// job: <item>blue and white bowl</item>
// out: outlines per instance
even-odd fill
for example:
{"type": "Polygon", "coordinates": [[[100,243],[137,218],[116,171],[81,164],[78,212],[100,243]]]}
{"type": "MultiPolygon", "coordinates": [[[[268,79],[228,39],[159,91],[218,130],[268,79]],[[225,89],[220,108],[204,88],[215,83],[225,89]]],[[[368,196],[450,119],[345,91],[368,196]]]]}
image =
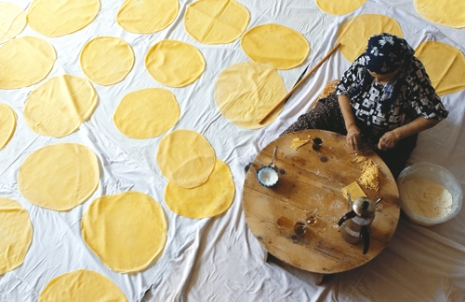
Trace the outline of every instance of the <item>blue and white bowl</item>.
{"type": "Polygon", "coordinates": [[[277,170],[274,167],[270,166],[266,166],[261,168],[260,168],[257,173],[257,178],[260,184],[265,187],[272,187],[276,185],[279,179],[279,174],[277,170]]]}

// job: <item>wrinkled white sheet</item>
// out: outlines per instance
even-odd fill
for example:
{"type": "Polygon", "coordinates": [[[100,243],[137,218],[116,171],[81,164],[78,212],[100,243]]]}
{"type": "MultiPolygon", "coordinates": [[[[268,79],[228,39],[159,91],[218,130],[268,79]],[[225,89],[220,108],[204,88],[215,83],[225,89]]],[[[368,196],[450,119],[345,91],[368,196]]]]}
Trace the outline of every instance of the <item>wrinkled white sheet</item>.
{"type": "MultiPolygon", "coordinates": [[[[67,36],[56,38],[43,37],[28,27],[20,36],[32,35],[44,38],[56,48],[58,60],[48,78],[65,73],[83,77],[78,58],[81,48],[92,38],[104,35],[121,37],[133,46],[136,57],[134,69],[124,81],[109,87],[94,85],[99,96],[99,105],[91,119],[72,135],[59,139],[35,135],[25,124],[22,113],[28,94],[40,84],[18,90],[0,90],[0,102],[9,104],[17,113],[18,123],[16,133],[6,148],[0,151],[0,196],[14,198],[30,212],[34,231],[33,241],[22,266],[0,277],[0,301],[36,301],[42,289],[52,278],[77,269],[91,269],[105,275],[121,288],[130,301],[461,301],[465,299],[465,209],[454,219],[442,225],[429,228],[414,226],[402,218],[397,231],[388,248],[372,261],[359,268],[335,275],[328,284],[315,286],[317,275],[294,268],[279,261],[267,263],[263,261],[265,252],[248,228],[241,208],[241,198],[245,164],[252,160],[256,153],[307,109],[326,82],[339,76],[350,64],[338,53],[331,57],[308,82],[294,94],[275,123],[260,131],[240,129],[223,118],[215,106],[213,92],[215,80],[222,70],[235,63],[249,61],[240,48],[240,40],[227,45],[201,45],[188,36],[183,27],[183,17],[187,5],[195,1],[180,1],[181,8],[179,16],[171,26],[161,32],[149,35],[138,35],[125,32],[114,20],[122,0],[101,0],[101,10],[94,22],[82,30],[67,36]],[[232,207],[220,217],[198,220],[181,217],[171,212],[164,203],[163,194],[166,183],[157,166],[155,155],[160,137],[146,140],[129,139],[120,134],[112,122],[113,113],[123,95],[138,89],[163,86],[154,81],[144,68],[145,53],[154,44],[164,38],[181,40],[193,44],[203,53],[207,63],[206,71],[196,83],[184,88],[167,88],[175,94],[181,106],[181,119],[173,129],[191,129],[202,133],[210,142],[219,158],[230,166],[236,186],[236,195],[232,207]],[[119,274],[110,270],[87,248],[80,235],[80,223],[83,212],[96,197],[128,190],[136,190],[149,194],[161,204],[165,211],[168,224],[167,244],[160,259],[146,270],[137,274],[119,274]],[[83,143],[99,156],[102,174],[99,187],[92,197],[82,205],[66,213],[60,213],[36,207],[25,200],[17,189],[17,172],[23,160],[36,149],[51,143],[68,142],[83,143]]],[[[239,0],[250,11],[251,21],[248,27],[271,22],[285,25],[302,33],[310,43],[312,51],[308,61],[293,70],[279,71],[289,90],[306,66],[315,64],[334,45],[338,26],[349,17],[365,13],[376,13],[391,16],[399,22],[406,38],[415,47],[423,40],[439,40],[465,50],[465,31],[435,25],[419,17],[410,0],[392,0],[387,4],[379,0],[370,0],[355,12],[341,17],[331,16],[321,12],[312,0],[239,0]]],[[[427,161],[439,164],[449,169],[465,187],[465,137],[464,133],[465,91],[443,97],[444,104],[451,112],[449,118],[434,128],[420,135],[418,145],[409,162],[427,161]]],[[[25,9],[30,5],[30,0],[10,1],[25,9]]]]}

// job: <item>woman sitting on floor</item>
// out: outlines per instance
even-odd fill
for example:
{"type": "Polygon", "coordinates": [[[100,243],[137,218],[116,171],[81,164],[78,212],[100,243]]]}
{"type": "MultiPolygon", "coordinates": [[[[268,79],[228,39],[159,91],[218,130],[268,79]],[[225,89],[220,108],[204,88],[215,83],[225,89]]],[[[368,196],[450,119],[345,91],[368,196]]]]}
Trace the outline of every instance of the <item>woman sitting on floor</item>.
{"type": "Polygon", "coordinates": [[[284,133],[288,133],[308,129],[319,129],[331,131],[346,135],[347,144],[351,146],[353,150],[359,150],[364,144],[374,149],[390,169],[395,179],[400,174],[416,144],[418,133],[434,126],[447,117],[448,112],[444,107],[434,89],[422,63],[413,55],[414,51],[405,40],[390,34],[385,33],[370,37],[365,53],[359,56],[351,66],[344,74],[335,91],[325,98],[319,100],[316,106],[307,113],[300,116],[284,133]]]}

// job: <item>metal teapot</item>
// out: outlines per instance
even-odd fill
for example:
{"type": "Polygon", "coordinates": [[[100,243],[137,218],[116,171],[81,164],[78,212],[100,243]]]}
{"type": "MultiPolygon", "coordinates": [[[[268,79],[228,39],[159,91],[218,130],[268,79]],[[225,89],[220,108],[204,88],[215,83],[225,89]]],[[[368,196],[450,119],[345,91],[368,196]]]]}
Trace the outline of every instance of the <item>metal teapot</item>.
{"type": "Polygon", "coordinates": [[[351,199],[350,194],[348,194],[348,207],[351,211],[347,213],[339,220],[338,225],[341,226],[341,237],[347,242],[351,244],[358,244],[362,242],[364,243],[363,254],[366,254],[369,248],[370,241],[369,228],[375,217],[376,208],[377,204],[383,199],[379,198],[375,203],[367,197],[360,197],[352,202],[351,199]]]}

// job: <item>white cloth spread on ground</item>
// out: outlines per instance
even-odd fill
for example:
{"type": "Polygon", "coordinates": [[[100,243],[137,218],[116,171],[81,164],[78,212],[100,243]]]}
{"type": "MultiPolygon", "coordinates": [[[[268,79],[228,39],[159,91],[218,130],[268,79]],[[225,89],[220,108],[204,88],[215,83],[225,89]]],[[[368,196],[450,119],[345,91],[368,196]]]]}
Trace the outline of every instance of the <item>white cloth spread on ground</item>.
{"type": "MultiPolygon", "coordinates": [[[[261,130],[242,129],[227,121],[216,108],[213,98],[214,83],[222,70],[236,63],[250,61],[240,47],[240,39],[225,45],[207,45],[196,42],[184,31],[183,22],[185,7],[194,1],[180,0],[180,14],[167,29],[151,34],[135,34],[124,31],[115,19],[122,2],[115,0],[101,1],[101,10],[92,23],[73,34],[51,39],[42,36],[28,26],[19,36],[35,36],[46,40],[55,47],[58,59],[47,78],[65,74],[84,77],[79,65],[79,53],[86,43],[97,36],[116,36],[128,42],[134,50],[136,60],[133,69],[123,81],[111,86],[94,85],[99,97],[99,103],[92,117],[75,132],[62,138],[40,136],[31,131],[24,120],[23,110],[27,95],[41,83],[26,88],[0,91],[0,102],[10,105],[17,115],[17,129],[9,144],[0,153],[0,195],[18,201],[30,214],[33,227],[33,239],[23,264],[15,270],[0,276],[0,301],[37,301],[41,291],[52,278],[80,269],[93,270],[107,277],[123,291],[130,301],[424,301],[464,301],[465,294],[465,206],[457,217],[444,224],[428,228],[412,225],[403,217],[389,246],[377,257],[363,266],[334,276],[330,282],[322,286],[315,285],[318,276],[277,261],[267,263],[263,261],[264,249],[248,229],[241,204],[245,164],[252,160],[257,152],[276,137],[301,114],[308,110],[326,83],[338,77],[350,64],[338,51],[289,99],[277,120],[261,130]],[[156,153],[161,137],[138,140],[125,137],[113,124],[112,116],[122,98],[130,92],[147,88],[166,88],[174,93],[181,109],[181,118],[172,130],[187,129],[199,132],[211,143],[217,158],[229,164],[236,188],[233,205],[221,216],[198,220],[179,216],[169,210],[163,196],[167,181],[161,174],[156,161],[156,153]],[[136,274],[121,274],[108,269],[85,244],[80,234],[81,216],[95,198],[130,190],[142,192],[151,196],[160,203],[165,212],[168,227],[166,245],[159,258],[145,270],[136,274]],[[35,150],[50,143],[71,142],[84,144],[97,155],[101,169],[100,186],[87,201],[68,212],[57,212],[37,207],[26,201],[17,189],[17,172],[24,159],[35,150]],[[184,88],[169,88],[158,83],[145,71],[144,58],[149,48],[163,39],[173,39],[192,44],[201,51],[206,61],[206,71],[196,82],[184,88]]],[[[277,0],[263,1],[239,0],[250,11],[251,19],[248,28],[267,23],[281,24],[300,32],[310,42],[312,53],[303,65],[290,70],[279,70],[288,91],[308,64],[312,67],[334,46],[338,27],[348,18],[365,13],[382,14],[396,19],[401,26],[405,37],[414,48],[424,40],[442,41],[465,51],[465,31],[433,24],[418,16],[411,0],[370,0],[352,13],[342,16],[331,16],[320,11],[313,0],[277,0]]],[[[451,171],[464,188],[465,182],[465,101],[465,90],[441,98],[451,115],[436,127],[420,134],[417,146],[408,163],[426,161],[442,165],[451,171]]],[[[26,10],[31,0],[16,0],[15,4],[26,10]]]]}

